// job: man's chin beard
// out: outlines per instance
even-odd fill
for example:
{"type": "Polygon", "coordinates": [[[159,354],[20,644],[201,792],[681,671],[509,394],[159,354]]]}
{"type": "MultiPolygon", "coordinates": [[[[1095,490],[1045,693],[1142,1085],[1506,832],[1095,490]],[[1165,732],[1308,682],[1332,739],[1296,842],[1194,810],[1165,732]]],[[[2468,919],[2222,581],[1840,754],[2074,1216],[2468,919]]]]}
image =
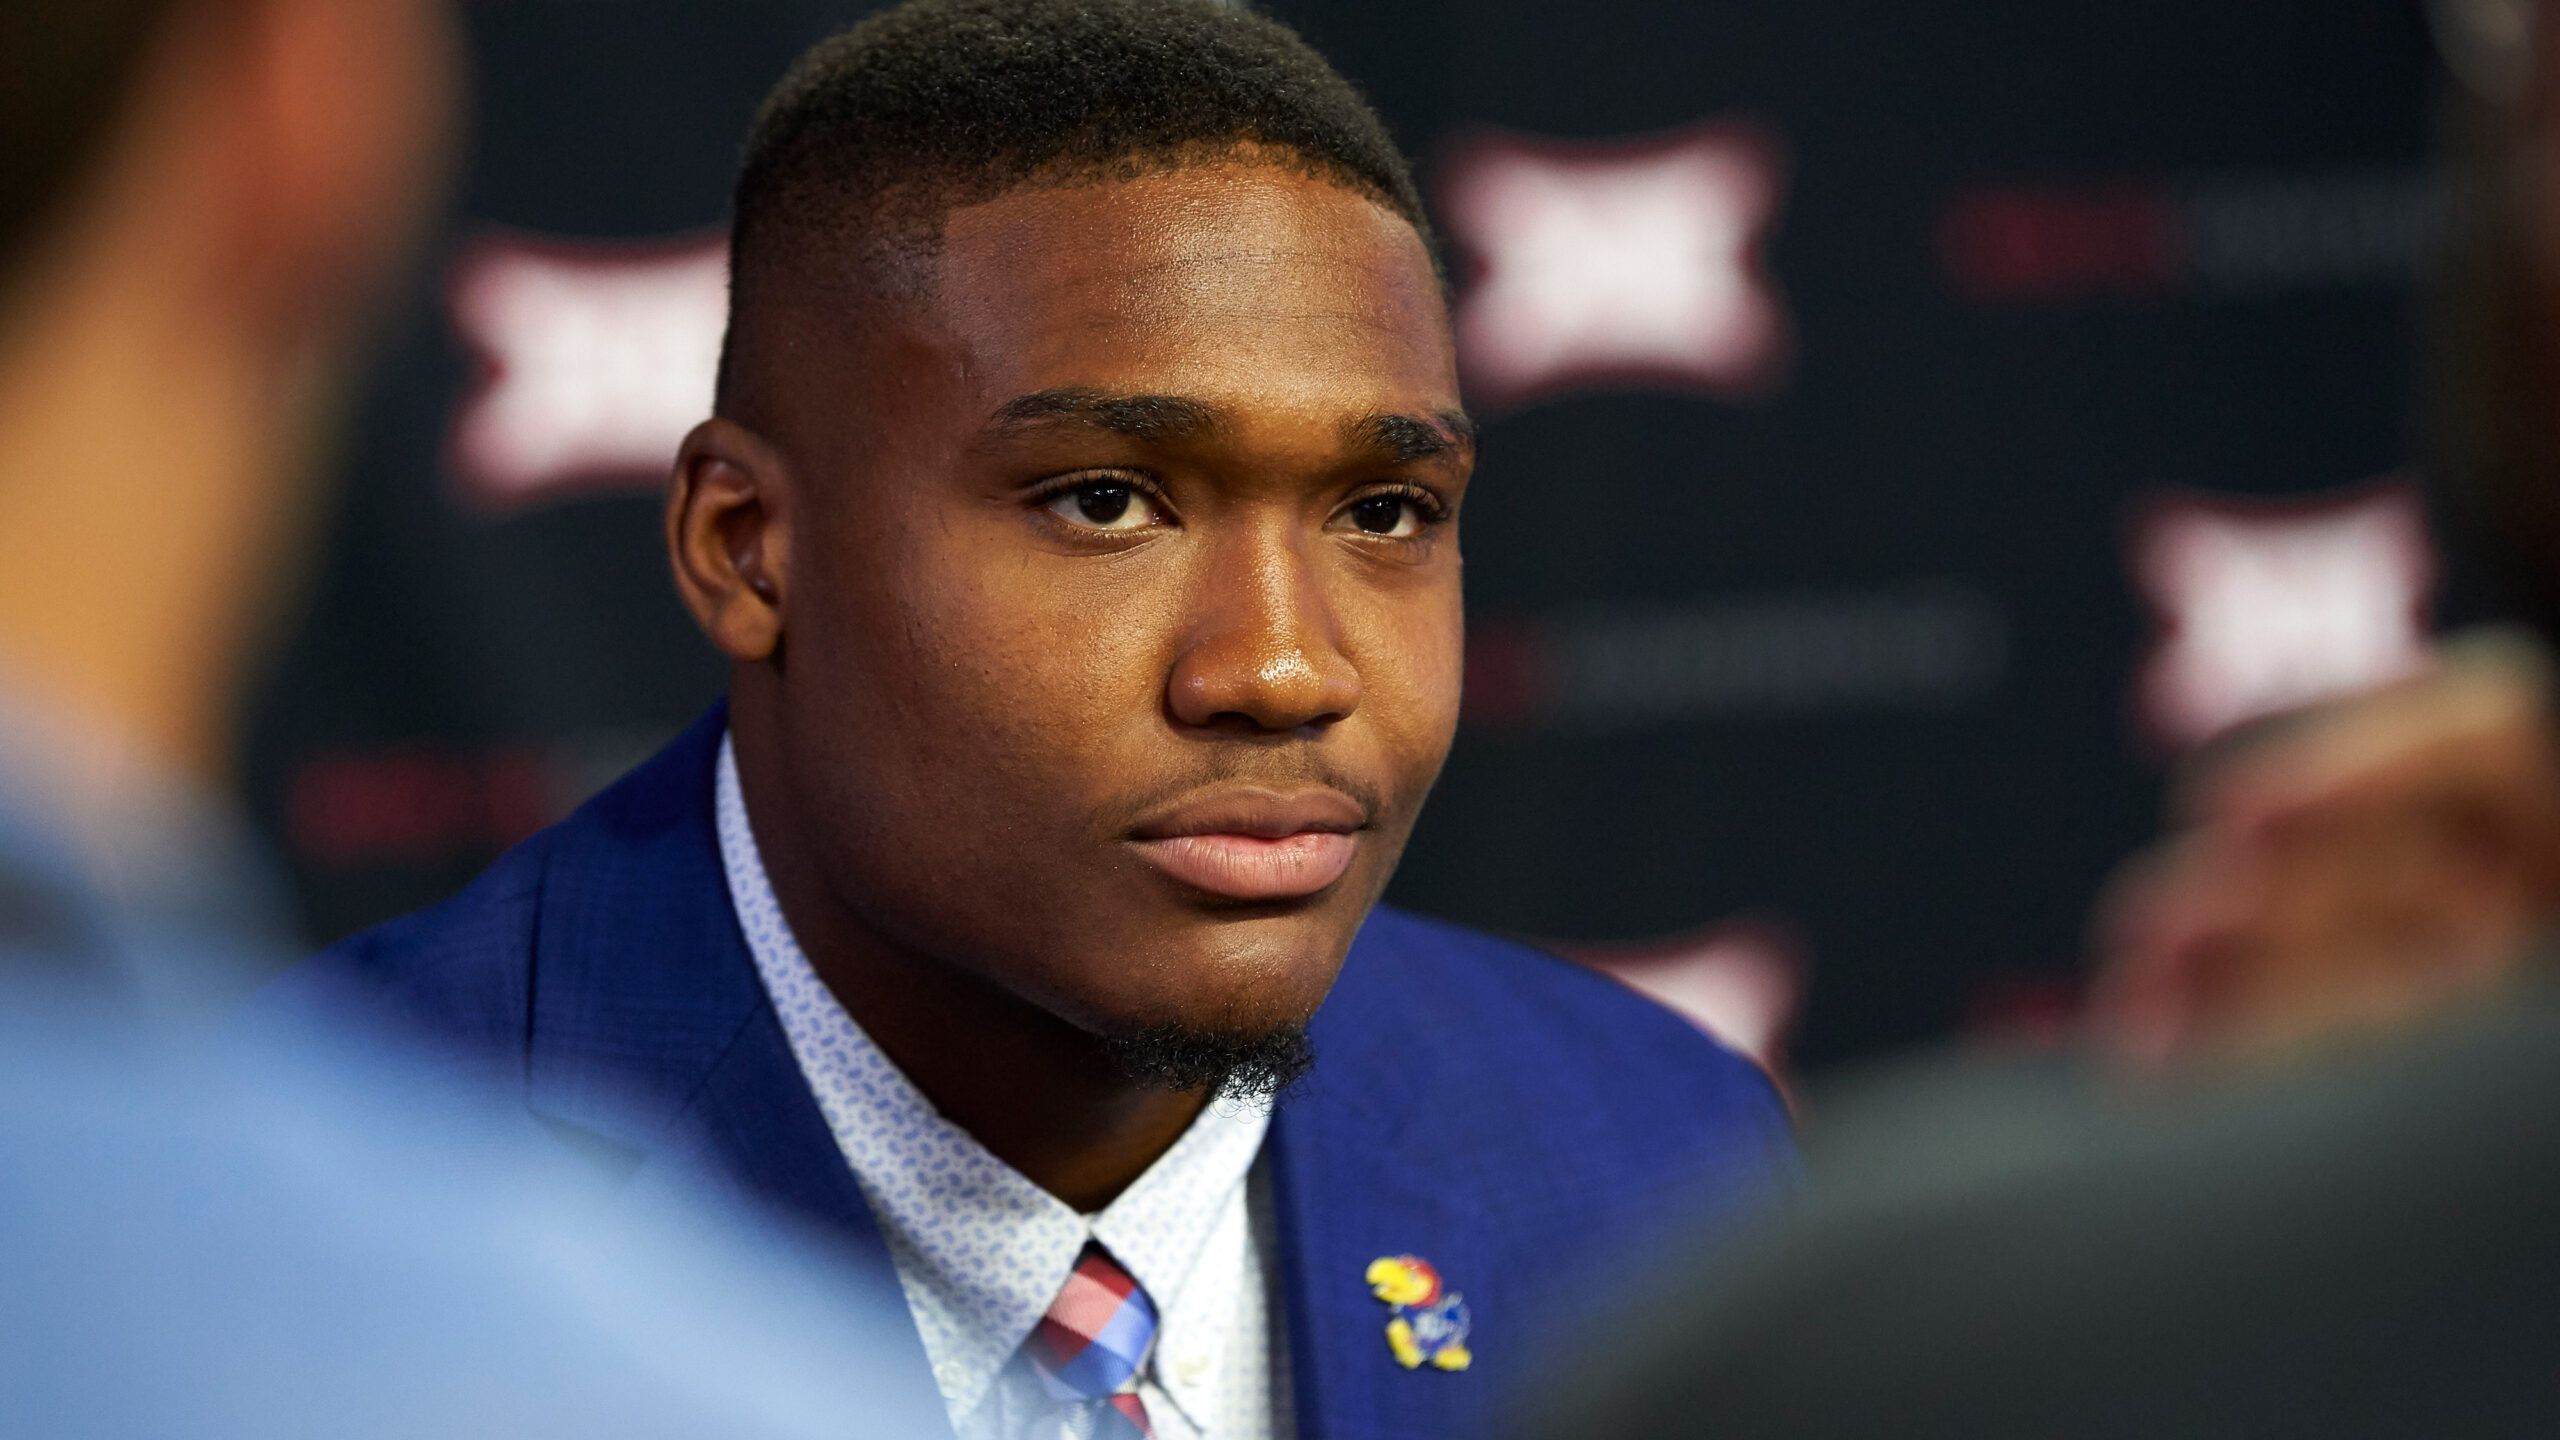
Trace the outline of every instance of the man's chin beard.
{"type": "Polygon", "coordinates": [[[1307,1075],[1317,1057],[1305,1024],[1292,1024],[1250,1032],[1207,1030],[1166,1023],[1105,1040],[1107,1051],[1128,1077],[1147,1086],[1173,1092],[1209,1091],[1214,1099],[1268,1104],[1275,1101],[1307,1075]]]}

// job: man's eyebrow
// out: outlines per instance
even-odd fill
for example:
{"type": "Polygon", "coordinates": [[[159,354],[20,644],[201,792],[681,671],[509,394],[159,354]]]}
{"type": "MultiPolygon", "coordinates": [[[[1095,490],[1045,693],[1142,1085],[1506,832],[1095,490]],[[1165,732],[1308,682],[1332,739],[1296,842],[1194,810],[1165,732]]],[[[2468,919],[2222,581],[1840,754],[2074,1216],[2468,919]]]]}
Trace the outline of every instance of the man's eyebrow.
{"type": "Polygon", "coordinates": [[[1398,464],[1408,464],[1474,450],[1477,439],[1473,423],[1461,410],[1439,410],[1427,418],[1401,414],[1379,413],[1365,416],[1348,427],[1348,439],[1357,447],[1380,454],[1398,464]]]}
{"type": "Polygon", "coordinates": [[[1118,393],[1083,387],[1059,387],[1019,396],[998,408],[987,429],[999,432],[1046,424],[1077,425],[1154,442],[1195,438],[1218,430],[1223,420],[1217,408],[1203,401],[1176,395],[1118,393]]]}

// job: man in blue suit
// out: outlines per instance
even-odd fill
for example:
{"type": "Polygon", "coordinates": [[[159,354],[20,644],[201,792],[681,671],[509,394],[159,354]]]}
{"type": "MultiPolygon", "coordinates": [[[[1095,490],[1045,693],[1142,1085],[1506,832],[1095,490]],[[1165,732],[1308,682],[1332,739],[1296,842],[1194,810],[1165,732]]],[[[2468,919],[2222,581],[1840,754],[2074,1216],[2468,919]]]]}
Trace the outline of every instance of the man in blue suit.
{"type": "Polygon", "coordinates": [[[759,115],[738,186],[731,322],[716,411],[678,455],[666,529],[681,596],[733,665],[730,698],[658,757],[440,908],[356,938],[302,973],[284,998],[375,1006],[427,1027],[516,1084],[555,1133],[622,1168],[707,1170],[833,1234],[905,1295],[917,1329],[910,1367],[964,1435],[1395,1436],[1466,1434],[1656,1222],[1748,1200],[1788,1163],[1784,1110],[1757,1071],[1610,982],[1517,946],[1375,907],[1453,736],[1462,644],[1457,516],[1475,454],[1423,211],[1403,158],[1352,88],[1283,26],[1206,0],[920,0],[869,19],[806,56],[759,115]]]}

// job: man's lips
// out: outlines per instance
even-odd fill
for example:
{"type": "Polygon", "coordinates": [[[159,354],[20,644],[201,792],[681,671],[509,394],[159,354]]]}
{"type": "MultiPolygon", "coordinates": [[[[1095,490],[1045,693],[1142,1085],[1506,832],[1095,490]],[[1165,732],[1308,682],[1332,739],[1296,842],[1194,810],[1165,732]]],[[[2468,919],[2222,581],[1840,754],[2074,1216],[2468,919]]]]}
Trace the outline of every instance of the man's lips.
{"type": "Polygon", "coordinates": [[[1334,884],[1346,871],[1357,847],[1353,833],[1368,821],[1364,808],[1337,790],[1284,791],[1225,791],[1191,797],[1146,818],[1135,828],[1132,843],[1139,855],[1175,880],[1208,893],[1235,900],[1275,900],[1307,896],[1334,884]]]}

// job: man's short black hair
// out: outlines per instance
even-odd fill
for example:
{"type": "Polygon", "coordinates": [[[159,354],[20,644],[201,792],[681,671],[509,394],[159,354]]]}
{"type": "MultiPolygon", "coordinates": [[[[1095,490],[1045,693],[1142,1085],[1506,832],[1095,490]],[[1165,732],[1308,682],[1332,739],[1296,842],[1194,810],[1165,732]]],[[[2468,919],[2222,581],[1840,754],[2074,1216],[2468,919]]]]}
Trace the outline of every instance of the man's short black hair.
{"type": "Polygon", "coordinates": [[[1379,118],[1348,81],[1283,23],[1211,0],[912,0],[867,18],[809,51],[769,96],[751,132],[735,194],[733,321],[777,260],[876,266],[905,251],[930,251],[948,210],[995,197],[1022,184],[1132,176],[1251,149],[1366,195],[1429,234],[1411,169],[1379,118]]]}

